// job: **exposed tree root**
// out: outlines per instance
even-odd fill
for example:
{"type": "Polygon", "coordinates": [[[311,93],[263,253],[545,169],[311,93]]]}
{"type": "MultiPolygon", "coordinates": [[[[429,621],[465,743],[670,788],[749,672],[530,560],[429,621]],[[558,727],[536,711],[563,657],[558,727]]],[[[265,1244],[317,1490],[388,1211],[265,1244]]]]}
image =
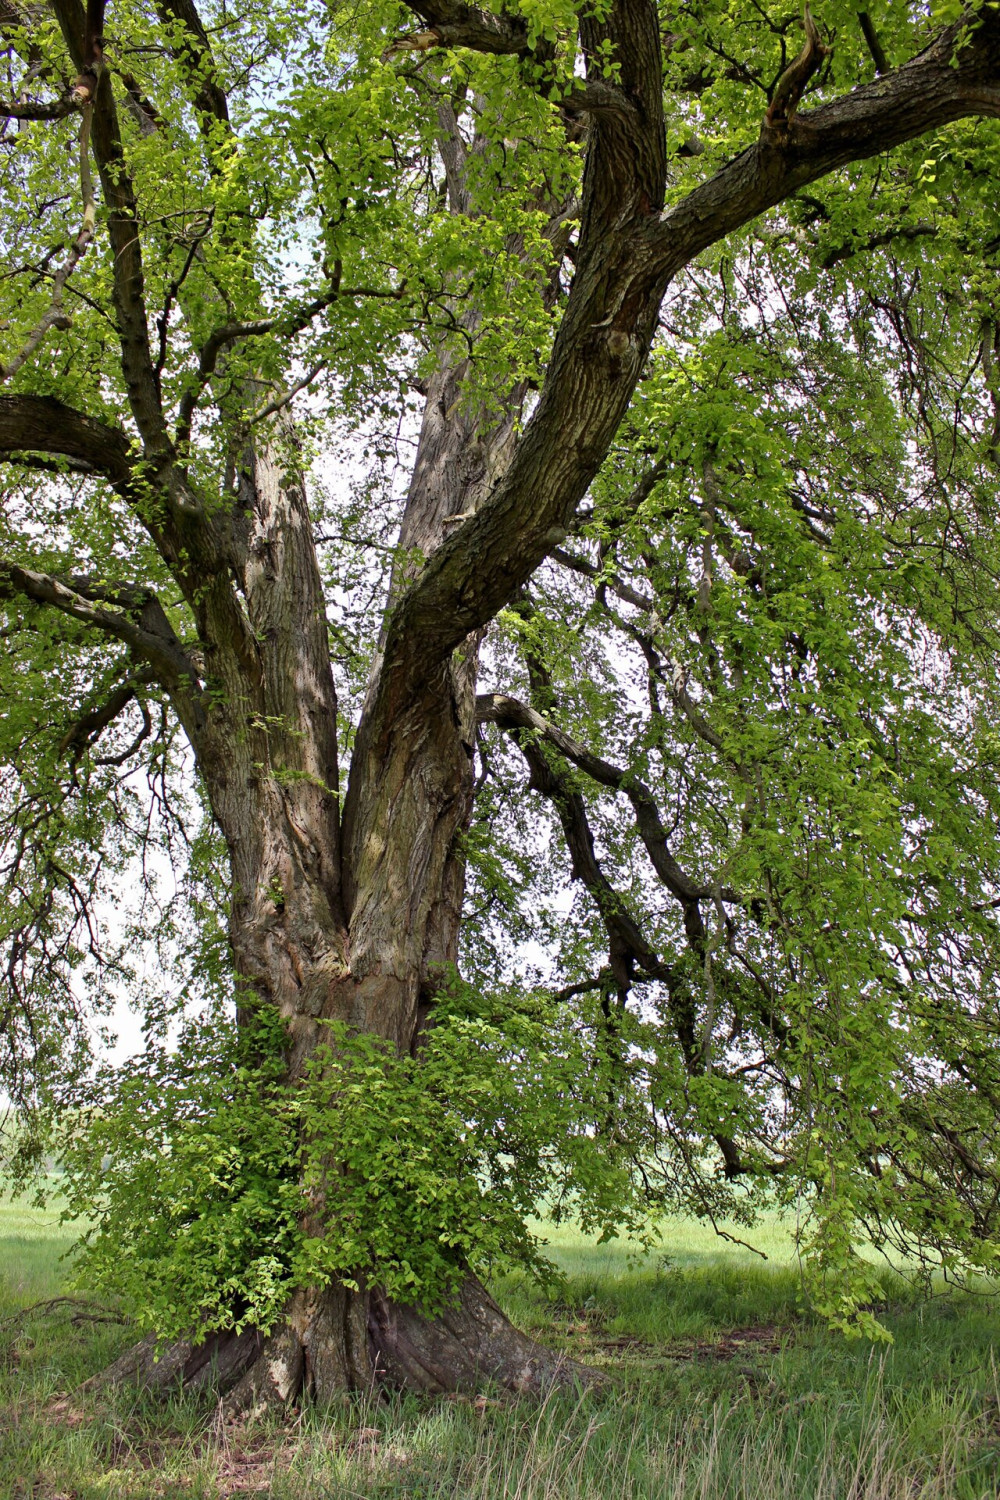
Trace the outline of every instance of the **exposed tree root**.
{"type": "Polygon", "coordinates": [[[539,1393],[555,1385],[593,1385],[602,1381],[602,1375],[535,1341],[515,1329],[480,1282],[471,1277],[464,1284],[458,1303],[433,1318],[423,1317],[415,1308],[393,1304],[376,1291],[369,1298],[369,1336],[381,1378],[393,1387],[422,1392],[472,1391],[490,1384],[516,1393],[539,1393]]]}
{"type": "Polygon", "coordinates": [[[257,1330],[246,1330],[240,1334],[229,1332],[215,1333],[196,1345],[184,1339],[159,1347],[155,1334],[150,1334],[127,1350],[109,1367],[84,1383],[80,1390],[96,1390],[108,1385],[132,1384],[152,1392],[166,1393],[179,1388],[229,1390],[259,1358],[263,1342],[257,1330]]]}
{"type": "Polygon", "coordinates": [[[605,1376],[519,1333],[476,1278],[467,1279],[456,1304],[431,1319],[413,1308],[393,1303],[377,1291],[359,1295],[342,1288],[295,1293],[281,1326],[265,1339],[256,1331],[216,1334],[197,1345],[181,1340],[157,1351],[155,1336],[146,1337],[83,1387],[91,1389],[131,1382],[151,1391],[212,1389],[223,1398],[226,1415],[282,1409],[303,1398],[323,1405],[347,1391],[380,1388],[426,1393],[467,1392],[493,1387],[521,1394],[540,1394],[555,1385],[578,1387],[603,1383],[605,1376]]]}

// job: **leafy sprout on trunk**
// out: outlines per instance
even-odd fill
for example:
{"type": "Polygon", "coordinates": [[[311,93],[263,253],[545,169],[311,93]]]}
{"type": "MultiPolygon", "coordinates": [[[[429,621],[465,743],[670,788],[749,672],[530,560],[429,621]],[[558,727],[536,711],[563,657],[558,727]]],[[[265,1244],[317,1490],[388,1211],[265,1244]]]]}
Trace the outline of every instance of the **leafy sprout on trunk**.
{"type": "Polygon", "coordinates": [[[997,1244],[997,698],[998,243],[993,215],[1000,107],[1000,21],[991,2],[946,12],[696,4],[338,5],[3,0],[0,607],[3,615],[0,848],[6,883],[0,1065],[17,1117],[21,1173],[56,1148],[67,1165],[71,1212],[90,1217],[82,1273],[140,1304],[154,1336],[116,1371],[151,1381],[218,1379],[238,1407],[387,1382],[420,1390],[587,1379],[507,1324],[481,1279],[511,1258],[547,1272],[530,1216],[572,1212],[597,1233],[649,1235],[669,1208],[748,1224],[761,1203],[795,1208],[815,1305],[837,1325],[877,1333],[861,1239],[948,1271],[994,1270],[997,1244]],[[118,1068],[99,1062],[108,1013],[129,994],[142,1015],[147,1050],[118,1068]]]}

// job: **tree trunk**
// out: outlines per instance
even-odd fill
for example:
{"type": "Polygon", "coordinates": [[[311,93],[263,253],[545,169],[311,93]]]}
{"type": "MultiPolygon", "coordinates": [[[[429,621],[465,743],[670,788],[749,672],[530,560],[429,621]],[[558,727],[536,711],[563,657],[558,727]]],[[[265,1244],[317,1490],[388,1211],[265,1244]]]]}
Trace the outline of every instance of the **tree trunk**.
{"type": "MultiPolygon", "coordinates": [[[[143,278],[149,216],[134,187],[109,72],[100,67],[100,6],[57,0],[55,9],[76,72],[93,78],[91,139],[102,183],[123,395],[131,413],[126,429],[29,393],[0,398],[0,453],[67,457],[108,481],[140,520],[189,610],[183,641],[148,588],[3,564],[0,587],[125,642],[153,672],[187,730],[232,867],[231,948],[240,982],[282,1017],[289,1033],[288,1084],[294,1087],[330,1018],[413,1051],[444,970],[457,957],[463,878],[459,839],[470,809],[478,632],[512,599],[561,537],[608,452],[651,347],[664,288],[697,254],[829,171],[962,117],[999,114],[1000,26],[992,7],[957,21],[896,72],[814,109],[797,110],[799,86],[781,80],[756,141],[664,211],[668,166],[659,17],[655,5],[619,0],[580,15],[577,39],[587,68],[561,101],[570,117],[589,112],[580,212],[550,213],[549,239],[556,250],[579,219],[572,286],[532,416],[514,442],[524,389],[516,388],[492,417],[463,403],[463,367],[444,356],[432,381],[401,536],[404,551],[355,747],[342,822],[339,802],[335,699],[321,581],[288,410],[272,424],[270,446],[246,448],[234,497],[227,475],[234,453],[220,455],[217,494],[202,491],[197,412],[234,341],[257,337],[253,322],[227,330],[230,312],[208,339],[189,325],[177,366],[185,394],[165,406],[143,278]]],[[[278,1330],[264,1342],[249,1334],[175,1346],[156,1363],[148,1343],[126,1357],[121,1371],[139,1379],[232,1383],[235,1403],[286,1402],[304,1389],[322,1398],[379,1379],[426,1391],[491,1379],[517,1390],[565,1377],[566,1367],[516,1334],[475,1281],[468,1280],[456,1305],[432,1320],[390,1305],[378,1290],[298,1289],[278,1330]]],[[[446,43],[521,59],[523,76],[548,92],[549,44],[536,49],[522,18],[439,0],[411,0],[410,8],[428,24],[419,48],[446,43]]],[[[171,6],[166,37],[207,143],[206,171],[220,171],[222,134],[239,150],[204,24],[188,2],[171,6]]],[[[438,93],[439,152],[454,213],[477,212],[466,163],[474,153],[446,101],[451,88],[438,93]]],[[[258,379],[215,390],[219,431],[260,433],[258,379]]],[[[245,272],[254,230],[231,216],[218,243],[245,272]]],[[[468,294],[456,299],[455,319],[474,331],[478,314],[468,294]]],[[[129,97],[151,132],[161,124],[130,88],[129,97]]],[[[109,392],[96,382],[92,401],[105,411],[109,392]]]]}
{"type": "MultiPolygon", "coordinates": [[[[221,642],[212,665],[223,689],[194,743],[213,810],[228,845],[233,877],[231,939],[235,969],[262,1001],[277,1008],[289,1032],[288,1084],[295,1085],[332,1019],[388,1040],[401,1053],[414,1051],[440,984],[457,960],[464,877],[459,841],[471,812],[479,635],[466,641],[391,720],[361,717],[342,829],[338,817],[334,694],[319,573],[290,433],[286,452],[250,452],[241,481],[247,522],[243,587],[253,647],[207,604],[207,633],[221,642]]],[[[159,1388],[211,1386],[227,1394],[228,1409],[282,1408],[303,1396],[325,1404],[340,1392],[383,1386],[425,1392],[471,1390],[485,1384],[520,1392],[595,1379],[595,1374],[526,1338],[511,1325],[476,1277],[468,1276],[455,1303],[432,1318],[390,1301],[378,1288],[303,1287],[292,1296],[279,1326],[266,1339],[251,1331],[182,1342],[159,1352],[149,1339],[127,1352],[104,1376],[159,1388]]],[[[443,540],[450,517],[473,510],[508,457],[520,391],[512,393],[506,412],[485,429],[480,414],[461,410],[462,368],[444,364],[430,386],[415,469],[402,524],[402,547],[426,556],[443,540]]],[[[337,1225],[313,1218],[308,1232],[337,1234],[337,1225]]],[[[392,588],[405,588],[409,566],[404,562],[392,588]]]]}

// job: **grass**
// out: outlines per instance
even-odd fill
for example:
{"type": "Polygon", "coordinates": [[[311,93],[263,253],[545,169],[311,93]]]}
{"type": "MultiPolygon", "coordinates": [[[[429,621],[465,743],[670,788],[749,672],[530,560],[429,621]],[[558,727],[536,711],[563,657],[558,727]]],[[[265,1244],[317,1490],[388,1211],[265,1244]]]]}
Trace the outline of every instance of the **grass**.
{"type": "Polygon", "coordinates": [[[22,1317],[17,1310],[63,1291],[68,1235],[50,1214],[0,1203],[0,1500],[218,1500],[224,1496],[270,1496],[280,1500],[673,1500],[994,1500],[1000,1492],[1000,1305],[993,1297],[949,1293],[918,1304],[903,1281],[886,1272],[887,1322],[896,1340],[890,1347],[846,1341],[815,1326],[803,1312],[789,1234],[775,1221],[754,1239],[772,1258],[765,1262],[691,1224],[672,1225],[666,1256],[631,1265],[619,1247],[590,1245],[565,1225],[550,1230],[553,1252],[568,1276],[559,1295],[547,1296],[513,1275],[494,1289],[515,1320],[616,1375],[610,1392],[580,1399],[553,1397],[541,1405],[506,1399],[352,1400],[286,1423],[222,1425],[210,1402],[181,1397],[164,1405],[125,1391],[99,1398],[74,1396],[74,1389],[129,1341],[127,1328],[71,1319],[81,1310],[65,1303],[22,1317]]]}

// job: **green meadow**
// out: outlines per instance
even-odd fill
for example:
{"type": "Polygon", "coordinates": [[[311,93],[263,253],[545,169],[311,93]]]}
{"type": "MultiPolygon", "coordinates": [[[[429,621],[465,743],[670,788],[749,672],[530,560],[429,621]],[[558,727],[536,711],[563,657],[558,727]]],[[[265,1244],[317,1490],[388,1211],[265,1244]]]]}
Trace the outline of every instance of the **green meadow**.
{"type": "Polygon", "coordinates": [[[892,1345],[846,1340],[816,1324],[803,1306],[790,1227],[775,1219],[751,1235],[767,1260],[685,1221],[669,1225],[661,1251],[636,1263],[619,1244],[595,1245],[564,1225],[546,1230],[565,1282],[547,1293],[512,1275],[496,1282],[493,1290],[519,1323],[610,1375],[606,1388],[591,1395],[551,1397],[542,1404],[512,1399],[352,1399],[286,1423],[225,1423],[207,1398],[152,1401],[133,1390],[88,1395],[77,1388],[128,1343],[131,1331],[66,1284],[71,1270],[63,1258],[72,1238],[53,1212],[0,1203],[0,1500],[143,1500],[148,1497],[274,1496],[286,1500],[494,1500],[874,1500],[994,1500],[1000,1492],[1000,1303],[990,1293],[946,1290],[921,1301],[905,1279],[886,1268],[881,1319],[894,1335],[892,1345]]]}

